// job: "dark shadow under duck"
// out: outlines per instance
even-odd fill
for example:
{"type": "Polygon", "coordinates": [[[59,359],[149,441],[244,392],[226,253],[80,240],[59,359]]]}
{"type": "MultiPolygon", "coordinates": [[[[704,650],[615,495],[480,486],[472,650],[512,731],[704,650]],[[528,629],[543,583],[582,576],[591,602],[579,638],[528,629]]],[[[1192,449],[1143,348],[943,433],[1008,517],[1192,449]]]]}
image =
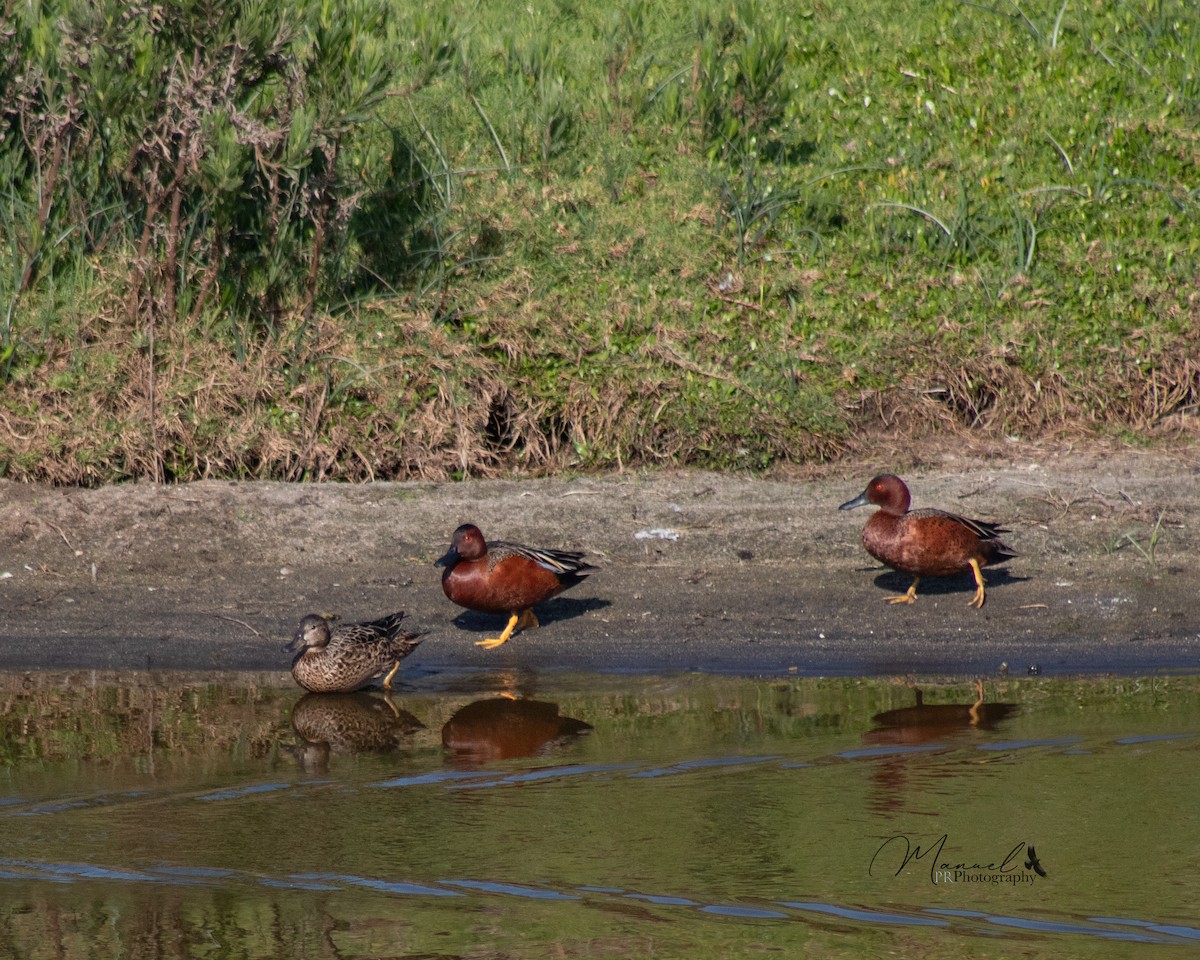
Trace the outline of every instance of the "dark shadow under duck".
{"type": "Polygon", "coordinates": [[[419,634],[403,630],[401,624],[405,614],[401,611],[374,621],[332,626],[326,618],[313,613],[303,618],[294,637],[285,649],[296,654],[291,664],[291,674],[301,687],[315,693],[350,693],[361,689],[382,677],[382,686],[388,690],[400,664],[420,643],[419,634]]]}

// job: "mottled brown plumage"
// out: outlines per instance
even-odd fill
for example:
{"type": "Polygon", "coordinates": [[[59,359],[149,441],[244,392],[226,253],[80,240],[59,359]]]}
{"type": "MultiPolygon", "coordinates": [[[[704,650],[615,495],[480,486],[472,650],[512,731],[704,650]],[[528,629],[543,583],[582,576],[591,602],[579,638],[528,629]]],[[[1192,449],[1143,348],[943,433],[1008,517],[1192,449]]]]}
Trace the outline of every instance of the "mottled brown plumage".
{"type": "Polygon", "coordinates": [[[301,687],[316,693],[348,693],[363,688],[382,676],[382,686],[389,688],[402,660],[420,643],[419,634],[401,630],[402,611],[374,621],[331,626],[325,618],[314,614],[304,617],[293,639],[285,648],[295,654],[291,668],[293,677],[301,687]]]}
{"type": "Polygon", "coordinates": [[[906,484],[896,475],[884,474],[872,479],[862,494],[840,506],[841,511],[873,503],[881,508],[869,519],[862,532],[862,542],[868,553],[892,569],[913,575],[914,581],[906,594],[884,598],[891,603],[914,603],[917,589],[921,576],[951,576],[971,572],[978,587],[969,605],[982,608],[986,590],[980,567],[1003,562],[1018,555],[998,537],[1006,528],[932,508],[909,510],[911,499],[906,484]]]}
{"type": "Polygon", "coordinates": [[[434,564],[445,568],[442,577],[443,590],[449,599],[459,605],[478,612],[510,615],[507,625],[499,637],[476,642],[489,650],[505,643],[516,628],[533,628],[539,625],[532,607],[580,583],[596,568],[582,561],[583,553],[529,547],[504,541],[486,542],[478,527],[465,523],[454,532],[450,549],[434,564]]]}

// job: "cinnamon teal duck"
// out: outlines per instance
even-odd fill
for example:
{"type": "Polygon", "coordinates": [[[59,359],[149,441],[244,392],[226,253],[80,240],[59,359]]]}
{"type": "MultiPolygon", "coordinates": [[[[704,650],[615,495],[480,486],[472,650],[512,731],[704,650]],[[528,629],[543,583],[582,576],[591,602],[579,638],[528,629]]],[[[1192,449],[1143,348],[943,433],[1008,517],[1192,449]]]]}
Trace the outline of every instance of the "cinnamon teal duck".
{"type": "Polygon", "coordinates": [[[985,584],[980,567],[1003,562],[1018,555],[998,537],[1008,530],[998,525],[931,508],[909,510],[911,499],[908,488],[897,475],[883,474],[872,479],[861,495],[839,506],[842,511],[874,503],[881,508],[869,518],[862,532],[863,545],[869,554],[893,569],[914,576],[913,583],[904,595],[885,597],[890,603],[914,603],[921,576],[950,576],[972,572],[977,588],[968,605],[981,609],[985,599],[985,584]]]}
{"type": "Polygon", "coordinates": [[[300,687],[315,693],[348,693],[361,689],[380,677],[385,688],[389,689],[402,659],[408,656],[420,642],[419,634],[403,630],[401,624],[405,612],[398,612],[374,621],[332,626],[326,618],[313,613],[303,618],[294,637],[285,649],[295,654],[290,671],[300,687]]]}
{"type": "Polygon", "coordinates": [[[535,628],[540,626],[532,607],[580,583],[597,568],[584,562],[581,552],[535,548],[503,541],[486,542],[479,528],[472,524],[464,524],[455,530],[450,548],[434,565],[444,568],[442,582],[444,593],[454,603],[477,612],[509,615],[508,624],[499,636],[475,642],[484,649],[492,649],[506,643],[516,629],[535,628]]]}

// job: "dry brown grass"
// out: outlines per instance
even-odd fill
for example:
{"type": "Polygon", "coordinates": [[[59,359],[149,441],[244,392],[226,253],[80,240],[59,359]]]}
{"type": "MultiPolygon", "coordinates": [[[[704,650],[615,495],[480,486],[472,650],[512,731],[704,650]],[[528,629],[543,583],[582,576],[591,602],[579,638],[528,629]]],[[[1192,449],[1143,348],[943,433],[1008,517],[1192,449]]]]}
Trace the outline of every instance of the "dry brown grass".
{"type": "MultiPolygon", "coordinates": [[[[488,302],[473,305],[473,332],[409,304],[373,308],[348,323],[327,318],[251,343],[243,360],[180,328],[159,331],[152,403],[148,352],[119,321],[93,320],[80,333],[80,347],[55,346],[43,365],[9,382],[0,411],[0,459],[11,478],[83,486],[130,478],[196,479],[222,477],[320,481],[423,480],[659,465],[721,467],[817,463],[902,449],[907,441],[945,436],[955,444],[1126,437],[1170,442],[1200,440],[1200,330],[1152,355],[1135,339],[1126,350],[1100,351],[1086,374],[1027,370],[1014,343],[968,359],[942,356],[931,336],[891,344],[880,362],[899,355],[912,360],[891,386],[862,389],[855,384],[881,378],[861,361],[832,388],[793,372],[782,385],[751,366],[727,363],[728,337],[718,328],[691,332],[656,319],[638,349],[621,352],[609,344],[631,319],[619,309],[588,336],[572,325],[567,305],[538,300],[527,277],[513,275],[488,302]],[[820,428],[801,422],[780,398],[825,390],[843,421],[820,428]]],[[[737,324],[755,324],[758,314],[747,307],[737,324]]]]}
{"type": "Polygon", "coordinates": [[[1054,370],[1034,376],[1003,355],[984,356],[974,363],[938,371],[916,371],[892,388],[862,392],[854,408],[859,423],[872,433],[883,430],[897,436],[927,437],[943,432],[999,441],[1004,438],[1074,440],[1124,434],[1135,435],[1146,441],[1175,439],[1193,441],[1200,439],[1200,361],[1200,342],[1195,355],[1175,354],[1157,358],[1147,373],[1145,360],[1111,354],[1096,364],[1091,377],[1072,380],[1054,370]]]}

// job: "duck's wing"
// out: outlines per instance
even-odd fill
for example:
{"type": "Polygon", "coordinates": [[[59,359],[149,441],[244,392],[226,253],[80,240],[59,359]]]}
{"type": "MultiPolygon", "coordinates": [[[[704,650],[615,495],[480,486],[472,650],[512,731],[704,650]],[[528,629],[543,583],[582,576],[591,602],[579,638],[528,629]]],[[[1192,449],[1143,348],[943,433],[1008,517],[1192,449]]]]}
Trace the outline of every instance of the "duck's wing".
{"type": "Polygon", "coordinates": [[[531,547],[503,541],[488,543],[488,555],[490,564],[494,565],[511,556],[519,556],[530,560],[558,575],[568,575],[585,576],[597,568],[583,561],[584,554],[579,552],[531,547]]]}
{"type": "Polygon", "coordinates": [[[343,644],[358,644],[391,639],[401,633],[401,626],[405,613],[400,611],[376,620],[340,625],[334,628],[334,639],[343,644]]]}
{"type": "Polygon", "coordinates": [[[910,511],[904,516],[909,517],[933,516],[945,518],[967,529],[982,542],[992,544],[997,556],[1016,557],[1016,553],[1000,539],[1000,534],[1012,532],[999,524],[971,518],[934,508],[924,508],[910,511]]]}

